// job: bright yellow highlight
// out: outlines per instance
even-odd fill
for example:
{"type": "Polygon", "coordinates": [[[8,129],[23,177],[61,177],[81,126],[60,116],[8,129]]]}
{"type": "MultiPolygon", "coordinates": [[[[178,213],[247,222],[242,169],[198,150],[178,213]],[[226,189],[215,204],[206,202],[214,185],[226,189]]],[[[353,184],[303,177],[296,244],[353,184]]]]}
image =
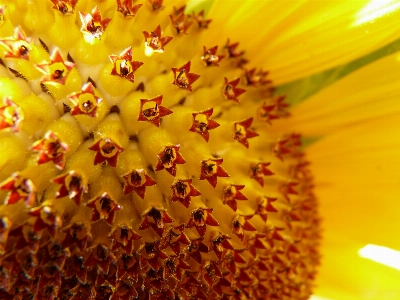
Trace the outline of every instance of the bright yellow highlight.
{"type": "Polygon", "coordinates": [[[354,24],[356,26],[358,26],[369,22],[373,22],[377,19],[396,11],[400,6],[400,2],[396,0],[371,0],[356,16],[356,20],[354,24]]]}
{"type": "Polygon", "coordinates": [[[358,252],[359,256],[372,260],[376,262],[398,270],[400,271],[400,251],[395,250],[387,247],[369,244],[362,248],[358,252]]]}

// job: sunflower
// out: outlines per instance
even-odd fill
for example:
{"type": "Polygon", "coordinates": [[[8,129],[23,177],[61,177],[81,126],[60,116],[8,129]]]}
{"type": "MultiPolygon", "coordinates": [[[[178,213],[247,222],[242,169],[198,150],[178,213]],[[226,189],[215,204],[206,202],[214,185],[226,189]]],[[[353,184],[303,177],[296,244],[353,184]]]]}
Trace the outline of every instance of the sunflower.
{"type": "MultiPolygon", "coordinates": [[[[312,293],[320,255],[321,228],[310,165],[306,152],[319,162],[326,161],[317,157],[325,145],[322,139],[305,150],[299,132],[304,131],[306,137],[321,136],[347,125],[345,115],[341,124],[326,123],[316,132],[308,128],[319,116],[311,98],[303,104],[312,107],[302,114],[302,104],[289,110],[288,100],[276,86],[346,63],[396,40],[399,36],[395,2],[371,7],[364,1],[302,1],[263,2],[215,1],[194,2],[151,0],[142,3],[129,0],[39,0],[35,1],[5,1],[0,8],[1,85],[0,128],[0,196],[4,199],[0,211],[1,298],[9,299],[307,299],[312,293]],[[300,122],[314,110],[311,122],[300,122]]],[[[323,179],[317,163],[313,171],[323,179]]],[[[336,85],[325,90],[334,93],[336,85]]],[[[296,85],[287,84],[287,92],[296,85]]]]}

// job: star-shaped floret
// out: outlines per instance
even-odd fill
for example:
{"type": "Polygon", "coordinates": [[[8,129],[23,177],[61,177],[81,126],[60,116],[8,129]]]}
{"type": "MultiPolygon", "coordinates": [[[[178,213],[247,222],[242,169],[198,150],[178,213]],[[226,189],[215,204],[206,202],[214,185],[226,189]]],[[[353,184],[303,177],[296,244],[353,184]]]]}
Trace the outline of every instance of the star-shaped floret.
{"type": "Polygon", "coordinates": [[[63,14],[71,14],[73,13],[78,0],[51,0],[54,5],[53,8],[59,11],[63,14]]]}
{"type": "Polygon", "coordinates": [[[98,244],[87,250],[90,250],[90,254],[86,260],[84,264],[84,266],[91,268],[97,265],[102,272],[106,274],[109,272],[111,263],[116,261],[116,260],[113,254],[107,246],[100,244],[98,244]]]}
{"type": "Polygon", "coordinates": [[[139,4],[133,5],[134,0],[117,0],[117,11],[123,14],[125,18],[126,17],[132,17],[136,16],[137,12],[139,9],[143,4],[139,4]]]}
{"type": "Polygon", "coordinates": [[[201,59],[207,67],[208,66],[219,66],[220,61],[226,56],[222,55],[217,55],[218,46],[215,46],[209,49],[207,49],[204,45],[203,47],[204,53],[201,59]]]}
{"type": "Polygon", "coordinates": [[[238,58],[244,54],[244,51],[238,51],[239,42],[233,43],[231,44],[229,39],[228,39],[226,44],[224,48],[226,49],[230,58],[238,58]]]}
{"type": "Polygon", "coordinates": [[[213,159],[203,160],[201,163],[200,180],[205,180],[205,179],[215,188],[217,184],[217,178],[220,177],[229,177],[229,174],[220,166],[224,160],[221,158],[218,159],[213,159]]]}
{"type": "Polygon", "coordinates": [[[208,253],[209,251],[208,247],[203,243],[204,239],[203,237],[199,237],[199,238],[192,240],[190,240],[190,244],[188,248],[187,249],[187,261],[190,257],[192,258],[197,262],[200,264],[201,262],[202,264],[202,259],[201,252],[204,253],[208,253]]]}
{"type": "Polygon", "coordinates": [[[54,237],[58,228],[60,227],[62,222],[61,219],[56,213],[50,206],[39,206],[41,207],[34,208],[30,210],[29,215],[33,216],[37,218],[32,229],[36,232],[40,231],[41,230],[47,228],[51,236],[54,237]]]}
{"type": "Polygon", "coordinates": [[[43,138],[33,143],[32,150],[39,152],[38,164],[42,164],[51,161],[55,164],[58,169],[64,169],[65,163],[65,155],[69,148],[67,144],[61,141],[55,133],[51,131],[47,131],[43,138]]]}
{"type": "Polygon", "coordinates": [[[283,241],[285,240],[281,233],[279,232],[284,230],[284,228],[278,227],[272,227],[267,233],[267,235],[265,239],[271,247],[274,247],[274,240],[279,241],[283,241]]]}
{"type": "Polygon", "coordinates": [[[231,229],[232,227],[232,233],[233,233],[239,237],[239,239],[243,241],[244,235],[244,231],[257,231],[257,229],[248,221],[255,215],[239,215],[235,217],[235,218],[232,222],[231,229]]]}
{"type": "Polygon", "coordinates": [[[112,241],[112,245],[111,250],[123,249],[126,253],[131,253],[133,248],[133,241],[141,239],[141,236],[135,232],[132,228],[124,225],[120,225],[116,227],[115,227],[108,236],[112,241]]]}
{"type": "Polygon", "coordinates": [[[245,74],[246,84],[249,86],[254,86],[265,85],[272,82],[271,80],[266,79],[266,78],[269,73],[270,72],[265,72],[261,70],[258,71],[254,68],[250,70],[245,69],[245,74]]]}
{"type": "Polygon", "coordinates": [[[189,61],[181,67],[179,68],[172,68],[172,70],[174,74],[174,79],[173,84],[182,89],[188,90],[188,91],[192,92],[192,87],[191,85],[201,76],[194,73],[190,73],[191,62],[189,61]]]}
{"type": "Polygon", "coordinates": [[[248,238],[246,242],[248,251],[254,256],[258,255],[257,254],[257,249],[265,250],[267,248],[264,243],[265,239],[265,234],[255,233],[255,234],[248,238]]]}
{"type": "Polygon", "coordinates": [[[0,40],[0,44],[3,44],[7,49],[5,53],[5,58],[19,58],[29,60],[29,53],[32,49],[32,44],[33,40],[31,37],[27,37],[21,27],[17,26],[14,31],[14,36],[5,38],[0,40]]]}
{"type": "Polygon", "coordinates": [[[118,281],[116,287],[115,286],[115,291],[111,299],[111,300],[115,300],[120,299],[120,300],[137,299],[139,296],[138,292],[135,287],[133,281],[128,279],[123,279],[118,281]]]}
{"type": "Polygon", "coordinates": [[[155,11],[160,10],[164,8],[163,4],[163,0],[149,0],[150,3],[152,7],[153,11],[155,11]]]}
{"type": "Polygon", "coordinates": [[[171,276],[177,280],[180,281],[182,280],[182,274],[184,270],[186,270],[190,269],[190,266],[185,262],[181,259],[175,256],[169,256],[168,258],[164,260],[163,265],[164,266],[163,275],[164,280],[166,280],[171,276]]]}
{"type": "Polygon", "coordinates": [[[183,13],[185,12],[186,6],[187,5],[183,5],[181,6],[175,7],[174,5],[173,10],[173,14],[174,16],[178,16],[183,13]]]}
{"type": "Polygon", "coordinates": [[[10,98],[7,97],[3,99],[3,106],[0,106],[0,131],[3,130],[8,129],[14,132],[19,132],[21,128],[22,124],[23,119],[24,121],[24,113],[21,108],[21,107],[14,103],[10,98]]]}
{"type": "Polygon", "coordinates": [[[168,227],[164,232],[161,239],[160,248],[162,250],[167,248],[170,247],[176,255],[180,255],[181,253],[181,248],[180,244],[186,245],[190,245],[190,241],[184,231],[186,225],[182,224],[180,225],[175,227],[171,226],[168,227]]]}
{"type": "Polygon", "coordinates": [[[53,52],[50,58],[50,63],[37,65],[35,66],[41,71],[46,74],[41,81],[43,83],[48,83],[52,84],[57,83],[64,85],[67,77],[69,73],[75,66],[75,64],[69,61],[66,61],[62,58],[60,50],[57,47],[53,52]]]}
{"type": "Polygon", "coordinates": [[[257,208],[256,209],[255,214],[259,215],[263,220],[265,223],[267,220],[267,212],[278,212],[278,211],[271,203],[277,200],[277,198],[265,197],[263,197],[258,200],[257,208]]]}
{"type": "Polygon", "coordinates": [[[175,177],[176,175],[176,164],[184,164],[185,162],[184,158],[183,158],[179,152],[180,146],[181,145],[175,145],[173,146],[167,146],[157,155],[158,157],[158,162],[156,166],[155,171],[159,171],[164,169],[165,168],[171,175],[175,177]]]}
{"type": "Polygon", "coordinates": [[[250,177],[254,179],[262,186],[264,185],[264,176],[270,176],[275,174],[267,168],[271,163],[265,163],[259,162],[261,163],[257,163],[250,167],[250,177]]]}
{"type": "Polygon", "coordinates": [[[28,252],[37,253],[42,235],[42,233],[34,230],[34,226],[26,222],[25,224],[17,227],[9,232],[9,236],[13,236],[16,240],[14,247],[15,250],[20,250],[28,252]]]}
{"type": "Polygon", "coordinates": [[[289,194],[290,196],[290,194],[294,195],[298,195],[298,193],[294,188],[300,183],[294,182],[290,182],[288,183],[282,184],[279,189],[282,194],[287,201],[290,202],[289,194]]]}
{"type": "Polygon", "coordinates": [[[52,179],[52,181],[58,184],[62,184],[60,188],[56,194],[56,198],[61,198],[67,196],[71,199],[78,205],[80,204],[82,197],[83,193],[86,193],[88,189],[87,184],[84,183],[82,176],[77,172],[72,170],[67,173],[60,175],[52,179]]]}
{"type": "Polygon", "coordinates": [[[220,232],[217,234],[211,239],[210,244],[210,251],[214,251],[214,252],[217,256],[219,260],[221,260],[223,255],[226,250],[223,249],[227,249],[232,250],[234,249],[230,241],[231,237],[228,235],[220,232]]]}
{"type": "Polygon", "coordinates": [[[285,98],[285,96],[280,96],[268,101],[264,101],[262,105],[258,110],[258,113],[259,119],[270,124],[271,124],[271,120],[277,119],[279,118],[286,117],[290,114],[286,111],[290,104],[288,104],[284,102],[285,98]]]}
{"type": "Polygon", "coordinates": [[[92,216],[91,217],[91,221],[94,222],[103,219],[112,226],[116,210],[117,212],[123,208],[119,205],[113,200],[111,198],[108,194],[108,193],[105,192],[101,195],[93,198],[86,203],[87,208],[88,207],[93,208],[92,216]]]}
{"type": "Polygon", "coordinates": [[[189,20],[191,19],[190,18],[182,12],[180,15],[175,18],[173,15],[170,15],[171,22],[173,27],[176,29],[177,33],[177,34],[184,33],[182,34],[187,34],[187,30],[189,29],[193,22],[189,20]]]}
{"type": "Polygon", "coordinates": [[[244,249],[237,249],[233,250],[228,250],[224,258],[224,264],[225,266],[232,274],[236,274],[237,267],[236,264],[246,264],[246,262],[244,258],[239,254],[242,253],[246,250],[244,249]]]}
{"type": "Polygon", "coordinates": [[[295,151],[301,144],[300,135],[298,134],[292,134],[279,140],[272,148],[272,150],[276,157],[278,157],[282,162],[284,157],[284,156],[288,154],[294,154],[297,152],[295,151]]]}
{"type": "Polygon", "coordinates": [[[146,121],[151,123],[158,127],[159,127],[161,119],[161,118],[165,116],[173,113],[172,111],[167,108],[163,106],[161,106],[163,98],[163,96],[162,95],[151,99],[140,99],[141,103],[140,110],[138,118],[138,121],[146,121]]]}
{"type": "Polygon", "coordinates": [[[190,205],[191,199],[191,197],[198,196],[202,194],[192,185],[192,179],[180,180],[182,179],[177,179],[171,186],[172,191],[171,200],[169,201],[174,202],[178,201],[181,202],[187,209],[190,205]]]}
{"type": "Polygon", "coordinates": [[[165,223],[171,223],[174,221],[173,220],[166,211],[165,209],[160,209],[153,207],[152,207],[148,209],[142,214],[143,220],[139,228],[139,230],[143,230],[148,228],[151,227],[160,237],[163,235],[165,223]]]}
{"type": "Polygon", "coordinates": [[[100,40],[103,33],[111,20],[112,19],[108,18],[102,19],[100,10],[98,6],[97,6],[92,9],[92,14],[88,14],[80,12],[79,12],[82,25],[81,30],[82,33],[87,34],[96,38],[100,40]]]}
{"type": "Polygon", "coordinates": [[[34,203],[36,199],[36,188],[31,180],[22,176],[17,173],[13,173],[11,177],[0,183],[0,189],[3,190],[10,191],[5,199],[5,204],[14,204],[20,200],[24,201],[27,207],[31,207],[34,203]]]}
{"type": "Polygon", "coordinates": [[[111,75],[113,75],[118,76],[126,79],[132,82],[133,84],[134,80],[134,72],[143,65],[143,62],[136,61],[132,60],[132,47],[128,47],[119,54],[121,55],[110,55],[109,57],[113,64],[113,70],[112,68],[111,75]]]}
{"type": "Polygon", "coordinates": [[[143,169],[134,169],[136,170],[132,170],[129,174],[123,175],[123,177],[125,181],[124,189],[124,193],[125,195],[130,193],[135,190],[136,194],[143,199],[144,199],[146,188],[146,186],[152,186],[156,184],[156,180],[155,182],[151,177],[147,175],[146,171],[143,169]]]}
{"type": "Polygon", "coordinates": [[[106,161],[111,166],[115,168],[117,163],[118,157],[119,154],[125,150],[110,139],[106,138],[105,139],[101,139],[93,144],[89,149],[97,152],[95,157],[94,160],[94,165],[100,164],[106,161]]]}
{"type": "Polygon", "coordinates": [[[252,117],[247,119],[240,122],[235,122],[234,125],[234,139],[241,143],[242,144],[247,148],[249,147],[248,138],[253,138],[259,136],[259,134],[249,128],[253,122],[253,118],[252,117]]]}
{"type": "Polygon", "coordinates": [[[244,189],[245,185],[235,185],[231,184],[231,185],[226,186],[223,190],[222,200],[224,204],[226,204],[230,207],[231,207],[233,211],[237,211],[237,204],[236,200],[247,200],[246,196],[241,193],[240,190],[244,189]]]}
{"type": "Polygon", "coordinates": [[[63,230],[66,234],[66,235],[62,243],[62,244],[64,248],[68,248],[74,244],[78,247],[80,251],[84,251],[86,248],[87,244],[92,238],[90,231],[83,223],[77,222],[79,223],[73,223],[68,226],[63,228],[63,230]]]}
{"type": "Polygon", "coordinates": [[[166,36],[162,37],[161,25],[158,25],[154,31],[150,32],[150,33],[146,31],[142,31],[143,34],[145,39],[145,47],[147,48],[151,48],[153,53],[154,52],[162,53],[164,52],[164,48],[173,38],[174,37],[166,36]]]}
{"type": "Polygon", "coordinates": [[[239,103],[238,97],[246,91],[246,90],[241,88],[237,88],[238,83],[239,85],[240,79],[241,78],[238,78],[229,82],[227,78],[225,76],[224,81],[224,83],[222,91],[222,93],[225,99],[235,101],[233,102],[239,103]]]}
{"type": "Polygon", "coordinates": [[[192,125],[189,130],[193,132],[197,132],[198,133],[208,142],[209,138],[209,130],[215,129],[216,128],[220,126],[220,124],[210,118],[213,113],[213,108],[210,108],[210,109],[203,111],[192,113],[193,117],[193,121],[192,125]]]}
{"type": "Polygon", "coordinates": [[[206,20],[204,17],[205,12],[202,9],[197,15],[194,11],[192,14],[192,18],[197,22],[199,28],[208,28],[208,26],[212,20],[210,19],[206,20]]]}
{"type": "Polygon", "coordinates": [[[159,248],[160,244],[160,240],[157,240],[153,242],[146,242],[141,244],[139,248],[136,252],[138,254],[139,258],[140,268],[143,269],[146,265],[150,265],[150,266],[153,270],[158,271],[161,265],[159,260],[166,259],[168,256],[159,248]]]}
{"type": "Polygon", "coordinates": [[[137,259],[134,254],[133,252],[133,255],[126,254],[128,253],[123,253],[118,262],[117,267],[117,272],[116,277],[119,279],[123,278],[124,275],[127,274],[127,277],[131,279],[136,282],[137,282],[139,275],[140,270],[139,263],[137,259]]]}
{"type": "MultiPolygon", "coordinates": [[[[221,264],[221,261],[218,261],[208,260],[204,262],[203,263],[201,269],[202,277],[209,287],[210,289],[219,279],[219,278],[223,277],[220,268],[217,266],[221,264]]],[[[207,299],[207,297],[206,297],[202,299],[207,299]]]]}
{"type": "Polygon", "coordinates": [[[86,115],[92,118],[96,116],[97,109],[99,104],[101,103],[103,99],[95,95],[94,87],[92,83],[88,82],[89,83],[84,84],[80,93],[74,93],[69,96],[70,100],[75,104],[71,111],[71,115],[86,115]]]}
{"type": "Polygon", "coordinates": [[[186,227],[189,228],[195,227],[200,236],[204,236],[206,232],[206,225],[213,226],[219,226],[219,224],[217,220],[212,216],[213,209],[211,208],[197,208],[191,212],[191,217],[186,227]]]}

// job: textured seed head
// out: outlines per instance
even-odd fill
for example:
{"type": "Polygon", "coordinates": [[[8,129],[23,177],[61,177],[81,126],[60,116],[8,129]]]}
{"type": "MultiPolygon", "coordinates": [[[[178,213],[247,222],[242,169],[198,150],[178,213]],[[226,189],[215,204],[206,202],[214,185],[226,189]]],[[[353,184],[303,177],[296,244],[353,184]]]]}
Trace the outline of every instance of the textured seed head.
{"type": "Polygon", "coordinates": [[[0,6],[0,205],[0,299],[172,299],[308,299],[319,260],[319,220],[311,175],[302,149],[300,136],[290,128],[274,128],[274,120],[290,118],[283,95],[273,95],[273,84],[267,72],[251,66],[251,58],[245,55],[246,44],[214,37],[212,23],[203,12],[186,12],[183,0],[172,5],[163,0],[150,0],[140,4],[130,0],[42,0],[38,1],[7,1],[7,6],[0,6]]]}

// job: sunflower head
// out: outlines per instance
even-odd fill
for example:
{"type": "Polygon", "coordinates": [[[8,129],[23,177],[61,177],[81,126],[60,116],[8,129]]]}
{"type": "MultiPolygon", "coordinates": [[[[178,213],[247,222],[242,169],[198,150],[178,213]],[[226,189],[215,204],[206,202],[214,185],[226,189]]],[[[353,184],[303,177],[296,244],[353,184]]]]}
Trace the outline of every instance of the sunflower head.
{"type": "Polygon", "coordinates": [[[273,86],[267,72],[251,66],[251,58],[245,57],[245,44],[224,39],[222,44],[215,44],[207,37],[212,24],[203,12],[187,14],[182,0],[177,7],[161,0],[138,3],[132,0],[82,1],[66,0],[9,1],[0,11],[0,98],[0,196],[0,298],[5,299],[244,299],[307,299],[312,292],[312,282],[319,259],[319,221],[311,174],[297,133],[293,133],[294,128],[274,129],[274,120],[288,118],[284,97],[273,95],[273,86]]]}

